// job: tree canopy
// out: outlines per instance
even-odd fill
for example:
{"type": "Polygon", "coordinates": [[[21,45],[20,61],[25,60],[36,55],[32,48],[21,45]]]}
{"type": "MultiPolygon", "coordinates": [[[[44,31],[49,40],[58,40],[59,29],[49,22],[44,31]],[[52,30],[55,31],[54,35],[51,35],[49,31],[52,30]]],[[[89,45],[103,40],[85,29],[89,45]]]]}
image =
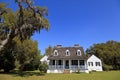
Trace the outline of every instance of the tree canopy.
{"type": "Polygon", "coordinates": [[[40,51],[38,49],[38,43],[35,41],[30,40],[31,36],[36,32],[40,32],[40,30],[45,29],[45,30],[49,30],[49,22],[47,18],[46,19],[47,14],[48,16],[47,9],[46,7],[35,6],[33,3],[33,0],[15,0],[16,5],[17,3],[18,9],[15,11],[14,11],[6,6],[8,5],[4,3],[0,3],[0,69],[5,69],[3,70],[7,72],[15,68],[15,64],[16,60],[19,61],[20,65],[25,69],[28,67],[24,67],[25,65],[29,67],[30,66],[35,67],[39,65],[40,53],[40,51]]]}
{"type": "Polygon", "coordinates": [[[40,32],[41,29],[45,29],[48,30],[49,28],[49,23],[46,17],[44,16],[47,15],[48,15],[47,10],[47,8],[45,7],[41,8],[43,7],[37,6],[33,6],[33,1],[31,0],[15,0],[15,1],[19,8],[18,7],[17,11],[13,12],[12,9],[10,9],[6,7],[8,5],[0,3],[0,51],[9,43],[13,40],[13,38],[17,36],[21,41],[26,40],[24,39],[28,39],[36,32],[40,32]]]}
{"type": "Polygon", "coordinates": [[[36,57],[39,57],[40,60],[40,51],[38,49],[38,45],[37,41],[34,41],[29,39],[25,40],[22,42],[17,38],[14,38],[15,44],[16,42],[14,49],[15,50],[13,50],[16,55],[16,60],[17,58],[20,62],[20,64],[25,64],[23,63],[28,62],[32,60],[36,57]]]}
{"type": "Polygon", "coordinates": [[[92,55],[93,54],[97,56],[102,60],[103,64],[103,69],[105,64],[106,67],[106,65],[112,67],[110,68],[115,70],[116,69],[120,69],[120,42],[114,41],[110,40],[112,41],[108,41],[105,43],[100,43],[92,45],[91,47],[86,50],[87,56],[92,55]]]}
{"type": "Polygon", "coordinates": [[[49,56],[50,55],[52,54],[53,50],[52,46],[47,46],[49,47],[45,49],[45,55],[49,56]]]}

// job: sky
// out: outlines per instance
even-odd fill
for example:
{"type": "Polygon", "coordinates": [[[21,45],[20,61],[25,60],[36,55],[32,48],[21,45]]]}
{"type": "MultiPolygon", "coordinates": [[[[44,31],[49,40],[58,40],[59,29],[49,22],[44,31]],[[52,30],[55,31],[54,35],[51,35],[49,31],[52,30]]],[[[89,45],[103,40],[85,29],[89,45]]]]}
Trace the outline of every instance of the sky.
{"type": "MultiPolygon", "coordinates": [[[[65,47],[68,46],[74,46],[74,44],[78,44],[84,48],[84,50],[85,50],[91,46],[96,43],[101,43],[110,40],[120,41],[120,0],[34,0],[34,4],[42,7],[46,6],[48,9],[48,13],[49,15],[47,17],[50,23],[50,27],[49,31],[43,30],[42,29],[39,35],[39,33],[35,33],[32,37],[33,40],[37,40],[38,42],[38,47],[43,55],[45,52],[45,47],[46,49],[49,45],[54,46],[58,45],[59,44],[65,47]]],[[[7,6],[15,10],[17,9],[16,3],[15,5],[14,0],[0,0],[0,2],[5,2],[9,3],[9,6],[7,6]]]]}

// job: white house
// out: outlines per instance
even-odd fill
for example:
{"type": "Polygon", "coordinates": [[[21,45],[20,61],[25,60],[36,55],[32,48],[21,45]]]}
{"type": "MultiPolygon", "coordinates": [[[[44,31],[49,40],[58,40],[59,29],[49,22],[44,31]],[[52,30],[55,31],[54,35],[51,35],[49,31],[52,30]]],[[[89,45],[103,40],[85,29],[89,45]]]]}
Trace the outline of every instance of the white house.
{"type": "Polygon", "coordinates": [[[94,55],[92,55],[92,56],[88,58],[87,62],[87,66],[89,67],[87,67],[89,71],[103,71],[102,66],[101,60],[97,57],[94,55]]]}
{"type": "Polygon", "coordinates": [[[95,55],[91,56],[88,60],[86,57],[84,53],[84,52],[83,48],[78,45],[74,45],[74,47],[63,47],[60,45],[56,45],[58,46],[54,47],[53,52],[49,57],[47,56],[44,57],[39,61],[44,62],[46,61],[49,67],[49,70],[48,68],[47,73],[63,73],[68,72],[70,73],[75,72],[79,72],[77,71],[81,72],[85,72],[87,73],[92,70],[93,70],[102,71],[102,69],[100,70],[100,66],[103,66],[102,65],[100,59],[94,56],[95,55]],[[98,65],[95,65],[93,64],[95,63],[98,65]],[[91,65],[92,63],[93,65],[92,67],[91,65]],[[101,65],[99,66],[98,66],[99,64],[101,65]],[[88,65],[89,63],[90,65],[88,65]]]}

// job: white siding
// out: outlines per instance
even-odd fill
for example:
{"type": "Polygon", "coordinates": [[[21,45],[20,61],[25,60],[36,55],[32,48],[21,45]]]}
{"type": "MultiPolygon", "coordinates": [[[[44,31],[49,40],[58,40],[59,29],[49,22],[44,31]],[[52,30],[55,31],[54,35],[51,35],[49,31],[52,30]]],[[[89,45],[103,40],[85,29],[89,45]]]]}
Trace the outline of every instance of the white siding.
{"type": "Polygon", "coordinates": [[[88,66],[88,70],[91,71],[93,70],[98,71],[103,71],[102,68],[102,64],[100,59],[94,55],[93,55],[89,58],[88,58],[87,62],[88,66]],[[96,67],[96,62],[100,63],[100,66],[99,63],[96,67]],[[89,64],[90,64],[90,65],[89,66],[89,64]],[[92,66],[92,64],[93,64],[93,65],[92,66]]]}
{"type": "Polygon", "coordinates": [[[49,64],[49,60],[47,60],[48,58],[48,56],[44,56],[43,59],[42,57],[40,61],[43,63],[43,62],[47,62],[47,64],[49,64]]]}

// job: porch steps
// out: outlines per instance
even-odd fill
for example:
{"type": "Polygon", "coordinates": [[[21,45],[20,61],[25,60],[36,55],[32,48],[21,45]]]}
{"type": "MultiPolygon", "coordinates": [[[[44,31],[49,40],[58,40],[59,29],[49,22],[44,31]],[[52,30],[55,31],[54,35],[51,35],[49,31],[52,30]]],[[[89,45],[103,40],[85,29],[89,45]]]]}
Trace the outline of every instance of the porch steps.
{"type": "Polygon", "coordinates": [[[70,69],[64,69],[64,72],[62,73],[66,74],[70,74],[70,69]]]}

